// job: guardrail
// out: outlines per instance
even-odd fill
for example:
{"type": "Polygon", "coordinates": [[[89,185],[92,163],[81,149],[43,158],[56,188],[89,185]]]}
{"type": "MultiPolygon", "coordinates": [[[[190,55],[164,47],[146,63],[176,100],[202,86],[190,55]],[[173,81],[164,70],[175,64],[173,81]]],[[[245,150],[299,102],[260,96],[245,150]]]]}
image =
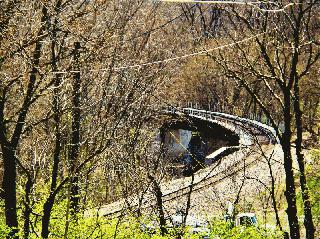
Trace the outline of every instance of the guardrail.
{"type": "Polygon", "coordinates": [[[195,117],[200,117],[205,120],[227,120],[237,124],[240,127],[248,127],[256,129],[266,135],[270,139],[271,143],[276,144],[274,143],[279,143],[279,140],[276,134],[276,132],[274,128],[268,125],[255,120],[253,120],[225,113],[218,112],[214,112],[205,110],[190,108],[169,107],[164,111],[166,111],[173,114],[179,113],[183,113],[183,114],[195,117]]]}

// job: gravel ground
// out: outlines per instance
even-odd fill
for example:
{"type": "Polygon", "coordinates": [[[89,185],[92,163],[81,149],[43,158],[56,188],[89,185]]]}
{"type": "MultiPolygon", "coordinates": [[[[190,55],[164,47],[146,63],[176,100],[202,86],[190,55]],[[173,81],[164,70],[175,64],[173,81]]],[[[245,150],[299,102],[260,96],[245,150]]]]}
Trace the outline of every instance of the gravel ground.
{"type": "MultiPolygon", "coordinates": [[[[284,175],[283,165],[279,162],[283,162],[281,147],[278,145],[264,145],[261,150],[254,146],[243,148],[227,156],[222,158],[220,162],[211,165],[197,172],[194,177],[194,184],[190,202],[190,214],[196,216],[204,218],[218,217],[222,216],[227,201],[234,202],[239,194],[239,201],[243,207],[250,209],[250,205],[263,204],[259,197],[266,187],[270,187],[271,183],[270,170],[266,159],[273,153],[271,160],[272,171],[278,181],[283,179],[284,175]]],[[[161,183],[161,189],[163,194],[164,208],[167,215],[174,213],[178,208],[185,208],[191,180],[191,176],[187,178],[181,178],[161,183]]],[[[99,209],[99,215],[119,215],[119,210],[123,209],[127,210],[129,205],[135,208],[138,203],[138,197],[131,197],[125,200],[120,200],[111,204],[104,206],[99,209]]],[[[155,211],[155,198],[152,192],[147,192],[142,203],[144,209],[142,210],[149,215],[151,211],[155,211]]]]}

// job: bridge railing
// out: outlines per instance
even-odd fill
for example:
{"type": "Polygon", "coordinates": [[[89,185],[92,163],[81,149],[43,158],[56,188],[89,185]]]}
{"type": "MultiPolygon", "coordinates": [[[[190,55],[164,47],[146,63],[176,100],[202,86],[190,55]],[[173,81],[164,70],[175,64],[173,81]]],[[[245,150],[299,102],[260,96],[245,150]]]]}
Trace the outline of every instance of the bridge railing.
{"type": "Polygon", "coordinates": [[[255,128],[263,132],[270,138],[273,143],[279,142],[276,132],[274,128],[264,123],[257,121],[258,120],[249,119],[225,113],[217,112],[210,111],[201,109],[188,108],[174,107],[170,106],[165,110],[174,114],[178,112],[186,114],[192,116],[196,116],[211,120],[219,118],[225,120],[241,123],[241,124],[255,128]]]}
{"type": "MultiPolygon", "coordinates": [[[[198,103],[188,102],[183,104],[179,103],[177,104],[179,105],[171,106],[180,109],[185,108],[189,108],[202,110],[206,110],[210,112],[217,112],[224,113],[232,115],[237,115],[240,117],[260,122],[267,125],[272,126],[270,121],[268,117],[267,117],[263,114],[253,113],[249,113],[241,115],[239,115],[235,112],[235,108],[231,107],[231,108],[226,105],[216,104],[207,104],[203,105],[198,103]]],[[[282,133],[284,130],[284,123],[282,122],[276,122],[277,126],[282,133]]]]}

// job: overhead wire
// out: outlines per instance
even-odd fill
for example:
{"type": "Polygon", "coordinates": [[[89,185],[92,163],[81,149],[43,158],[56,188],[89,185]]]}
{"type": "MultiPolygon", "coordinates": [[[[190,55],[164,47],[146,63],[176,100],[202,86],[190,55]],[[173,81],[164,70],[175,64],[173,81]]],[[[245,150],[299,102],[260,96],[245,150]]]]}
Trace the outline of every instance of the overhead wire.
{"type": "MultiPolygon", "coordinates": [[[[247,38],[238,41],[208,49],[204,49],[204,50],[193,53],[183,55],[156,61],[149,62],[138,64],[121,66],[112,68],[115,71],[119,71],[127,69],[140,69],[144,67],[155,65],[165,64],[170,62],[184,59],[192,57],[201,55],[205,55],[210,52],[217,51],[215,50],[220,50],[238,45],[249,41],[258,37],[266,34],[266,32],[263,32],[247,38]]],[[[57,72],[51,72],[55,74],[78,73],[80,71],[59,71],[57,72]]],[[[103,68],[94,70],[92,69],[88,71],[90,72],[101,72],[108,71],[111,69],[107,68],[103,68]]]]}
{"type": "MultiPolygon", "coordinates": [[[[265,34],[266,33],[260,33],[253,36],[238,41],[223,45],[193,53],[164,59],[155,61],[138,64],[128,65],[113,67],[113,71],[119,71],[127,69],[139,69],[143,67],[148,67],[146,66],[165,64],[170,62],[184,59],[192,57],[201,55],[205,55],[210,52],[223,49],[244,43],[265,34]]],[[[255,1],[257,2],[249,1],[215,1],[185,0],[156,0],[161,2],[178,3],[195,3],[218,4],[233,4],[250,5],[255,6],[261,3],[275,3],[273,2],[265,2],[255,1]]],[[[134,39],[150,33],[159,29],[171,23],[180,18],[184,14],[181,14],[163,24],[138,35],[128,39],[134,39]]],[[[103,68],[94,70],[92,69],[88,72],[100,72],[109,71],[109,68],[103,68]]],[[[60,71],[58,72],[52,72],[56,74],[75,73],[79,71],[60,71]]],[[[279,11],[297,3],[290,3],[286,5],[281,9],[276,10],[279,11]]],[[[193,5],[190,9],[191,9],[197,5],[193,5]]]]}
{"type": "MultiPolygon", "coordinates": [[[[115,67],[114,70],[119,71],[119,70],[137,68],[141,68],[147,66],[153,65],[157,65],[170,62],[173,61],[175,61],[187,58],[201,55],[205,55],[210,52],[214,51],[219,50],[230,47],[247,42],[260,36],[266,34],[264,33],[260,33],[255,35],[238,41],[223,45],[208,49],[207,49],[193,53],[174,57],[156,61],[139,64],[125,66],[115,67]]],[[[102,70],[104,69],[99,69],[102,70]]]]}
{"type": "Polygon", "coordinates": [[[276,2],[268,1],[269,2],[263,1],[231,1],[215,0],[217,1],[209,0],[155,0],[159,2],[170,3],[185,3],[204,4],[226,4],[241,5],[250,6],[260,11],[265,12],[281,12],[285,11],[285,9],[290,7],[291,6],[299,4],[294,2],[286,4],[286,5],[280,8],[274,9],[268,9],[260,7],[259,5],[268,3],[277,6],[277,4],[276,2]]]}
{"type": "MultiPolygon", "coordinates": [[[[152,33],[158,30],[162,29],[168,25],[174,22],[180,18],[184,16],[184,13],[182,13],[170,19],[164,23],[157,26],[153,28],[139,34],[135,36],[133,36],[129,38],[124,40],[124,42],[129,42],[137,39],[144,36],[152,33]]],[[[75,73],[79,72],[77,71],[60,71],[58,72],[54,72],[52,73],[58,74],[75,73]]],[[[187,9],[190,10],[191,10],[197,6],[195,5],[194,5],[187,9]]],[[[106,71],[106,69],[101,70],[104,71],[106,71]]],[[[209,9],[207,8],[205,11],[206,11],[209,9]]],[[[115,70],[114,68],[113,70],[115,70]]],[[[98,69],[97,71],[99,71],[98,69]]]]}
{"type": "MultiPolygon", "coordinates": [[[[119,71],[127,69],[138,69],[149,66],[163,64],[183,59],[200,55],[204,55],[210,52],[221,49],[234,46],[251,40],[266,33],[261,33],[256,35],[255,35],[236,42],[234,42],[224,45],[209,49],[207,49],[197,52],[174,57],[156,61],[151,62],[147,62],[139,64],[128,65],[113,67],[113,71],[119,71]]],[[[251,5],[257,7],[256,5],[262,3],[275,3],[273,2],[267,2],[255,1],[257,2],[249,1],[221,1],[223,0],[218,1],[214,1],[188,0],[156,0],[160,2],[177,3],[195,3],[195,4],[199,3],[204,4],[202,3],[211,4],[232,4],[251,5]]],[[[126,40],[132,40],[143,36],[144,35],[151,33],[162,28],[178,19],[184,15],[180,14],[161,25],[126,40]]],[[[110,68],[102,68],[94,70],[92,69],[88,71],[90,72],[110,71],[110,68]]],[[[60,71],[51,73],[57,74],[76,73],[80,71],[60,71]]],[[[288,3],[283,9],[294,4],[296,3],[288,3]]],[[[190,9],[194,8],[197,5],[193,5],[190,9]]],[[[280,9],[276,9],[279,11],[280,9]]]]}

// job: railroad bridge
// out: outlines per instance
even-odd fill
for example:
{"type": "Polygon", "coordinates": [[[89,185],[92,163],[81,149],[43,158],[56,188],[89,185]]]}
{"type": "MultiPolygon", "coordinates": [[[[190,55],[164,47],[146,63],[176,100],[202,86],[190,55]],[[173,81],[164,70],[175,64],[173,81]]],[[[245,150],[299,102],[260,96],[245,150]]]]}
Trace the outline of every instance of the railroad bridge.
{"type": "MultiPolygon", "coordinates": [[[[239,146],[222,147],[206,157],[216,159],[215,163],[195,173],[194,178],[189,177],[181,178],[160,184],[162,192],[162,199],[164,203],[168,203],[168,207],[175,205],[174,208],[189,192],[192,183],[192,193],[204,191],[213,186],[231,177],[256,164],[261,159],[261,155],[252,150],[257,144],[262,145],[277,145],[279,142],[274,129],[270,126],[256,120],[248,119],[233,115],[219,112],[214,112],[200,109],[188,108],[169,107],[164,110],[164,114],[169,114],[177,116],[187,117],[200,120],[210,124],[214,124],[224,128],[236,134],[239,138],[239,146]]],[[[98,214],[102,216],[109,216],[114,217],[123,213],[126,209],[131,210],[139,206],[142,210],[155,206],[155,199],[153,193],[150,192],[143,195],[137,195],[126,199],[120,200],[100,208],[98,214]],[[131,205],[127,205],[129,201],[131,205]]],[[[203,196],[203,192],[198,195],[203,196]]],[[[269,153],[263,153],[266,155],[269,153]]]]}
{"type": "Polygon", "coordinates": [[[185,116],[199,119],[208,123],[215,124],[221,126],[226,129],[229,130],[239,136],[240,140],[238,145],[252,145],[258,140],[265,143],[271,143],[273,144],[278,143],[276,132],[272,127],[264,123],[258,122],[260,121],[244,118],[229,114],[219,112],[215,112],[199,109],[189,108],[169,107],[163,111],[170,114],[185,116]]]}

